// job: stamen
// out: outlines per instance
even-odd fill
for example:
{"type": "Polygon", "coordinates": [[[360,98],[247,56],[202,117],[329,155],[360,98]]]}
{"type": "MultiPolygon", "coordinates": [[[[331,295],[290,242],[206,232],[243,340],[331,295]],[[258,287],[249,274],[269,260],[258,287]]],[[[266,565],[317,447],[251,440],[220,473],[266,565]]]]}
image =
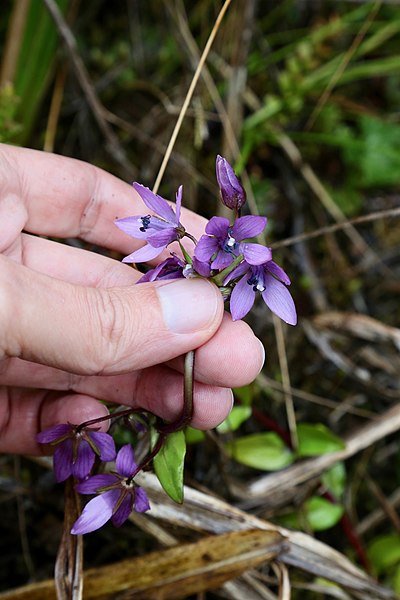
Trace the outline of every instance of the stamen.
{"type": "Polygon", "coordinates": [[[266,288],[262,281],[259,280],[257,276],[253,274],[247,281],[249,285],[253,286],[253,291],[262,293],[266,288]]]}
{"type": "Polygon", "coordinates": [[[142,227],[138,228],[141,232],[145,232],[149,227],[151,220],[151,216],[149,215],[143,217],[140,217],[139,221],[140,220],[142,223],[142,227]]]}

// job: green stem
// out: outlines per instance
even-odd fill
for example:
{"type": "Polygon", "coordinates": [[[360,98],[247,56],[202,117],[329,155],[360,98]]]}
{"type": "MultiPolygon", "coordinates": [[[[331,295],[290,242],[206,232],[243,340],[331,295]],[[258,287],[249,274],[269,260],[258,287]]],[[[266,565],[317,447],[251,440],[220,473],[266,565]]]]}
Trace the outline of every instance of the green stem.
{"type": "Polygon", "coordinates": [[[225,279],[239,264],[243,261],[244,257],[241,253],[233,262],[220,272],[210,279],[218,286],[222,286],[225,279]]]}

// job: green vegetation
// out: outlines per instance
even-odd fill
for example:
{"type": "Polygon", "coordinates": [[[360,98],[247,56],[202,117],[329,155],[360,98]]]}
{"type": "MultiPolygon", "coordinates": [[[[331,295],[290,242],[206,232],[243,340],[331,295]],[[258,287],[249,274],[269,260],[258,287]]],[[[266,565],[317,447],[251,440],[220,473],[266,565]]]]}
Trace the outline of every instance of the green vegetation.
{"type": "MultiPolygon", "coordinates": [[[[400,6],[390,2],[310,1],[255,2],[254,14],[248,9],[252,1],[233,0],[218,35],[186,116],[159,191],[168,198],[183,183],[185,205],[209,218],[216,208],[215,155],[224,153],[240,173],[247,189],[250,211],[268,215],[268,242],[289,275],[301,322],[295,329],[282,329],[285,350],[278,344],[279,328],[261,307],[247,320],[266,348],[266,365],[254,384],[235,391],[236,405],[230,417],[211,434],[187,430],[186,482],[277,524],[306,532],[342,553],[388,588],[400,595],[400,549],[399,526],[400,446],[391,410],[399,400],[400,246],[399,206],[400,188],[400,6]],[[249,495],[252,484],[279,476],[279,490],[270,483],[270,494],[249,495]],[[354,218],[354,225],[328,234],[323,228],[354,218]],[[321,230],[320,236],[290,243],[288,238],[321,230]],[[319,459],[336,455],[322,470],[312,470],[319,459]],[[299,484],[290,479],[293,468],[305,469],[299,484]],[[357,224],[357,219],[376,212],[374,219],[357,224]],[[378,430],[374,421],[389,425],[378,430]]],[[[76,42],[74,52],[64,46],[43,1],[31,0],[18,22],[10,2],[0,6],[2,57],[0,97],[0,140],[72,156],[98,165],[123,178],[152,186],[195,69],[217,15],[215,1],[84,2],[57,0],[76,42]],[[73,63],[77,56],[82,60],[84,78],[99,102],[96,113],[73,63]]],[[[5,590],[29,582],[27,553],[34,557],[36,579],[51,577],[62,525],[62,490],[49,481],[41,468],[24,458],[17,476],[12,457],[3,457],[1,589],[5,590]],[[19,539],[29,540],[22,554],[19,539]]],[[[86,540],[85,563],[91,568],[155,549],[154,530],[128,529],[97,531],[86,540]]],[[[292,567],[290,573],[293,600],[322,599],[341,591],[315,574],[292,567]]],[[[170,496],[179,501],[184,459],[183,432],[170,439],[176,462],[165,466],[165,454],[159,454],[155,465],[170,496]]],[[[277,573],[266,565],[259,583],[278,595],[277,573]]],[[[178,541],[196,540],[184,520],[172,531],[178,541]]],[[[223,597],[217,591],[206,593],[205,598],[223,597]]]]}

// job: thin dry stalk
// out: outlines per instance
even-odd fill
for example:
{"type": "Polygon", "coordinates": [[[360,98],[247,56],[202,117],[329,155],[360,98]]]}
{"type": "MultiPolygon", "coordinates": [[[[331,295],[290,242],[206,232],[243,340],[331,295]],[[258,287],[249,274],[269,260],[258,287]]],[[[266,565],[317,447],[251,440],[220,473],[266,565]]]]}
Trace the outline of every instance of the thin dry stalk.
{"type": "Polygon", "coordinates": [[[169,142],[162,162],[155,182],[153,188],[153,192],[157,193],[160,184],[177,138],[186,113],[203,68],[211,48],[224,16],[232,0],[225,0],[225,1],[215,22],[212,30],[206,44],[191,82],[176,123],[169,142]]]}

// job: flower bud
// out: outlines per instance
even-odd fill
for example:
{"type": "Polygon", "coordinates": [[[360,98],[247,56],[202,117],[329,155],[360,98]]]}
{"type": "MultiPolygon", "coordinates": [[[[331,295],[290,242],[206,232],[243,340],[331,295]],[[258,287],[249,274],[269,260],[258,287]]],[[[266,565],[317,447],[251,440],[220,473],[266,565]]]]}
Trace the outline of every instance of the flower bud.
{"type": "Polygon", "coordinates": [[[229,208],[238,212],[246,201],[246,193],[234,171],[226,159],[218,155],[216,161],[216,175],[223,204],[229,208]]]}

